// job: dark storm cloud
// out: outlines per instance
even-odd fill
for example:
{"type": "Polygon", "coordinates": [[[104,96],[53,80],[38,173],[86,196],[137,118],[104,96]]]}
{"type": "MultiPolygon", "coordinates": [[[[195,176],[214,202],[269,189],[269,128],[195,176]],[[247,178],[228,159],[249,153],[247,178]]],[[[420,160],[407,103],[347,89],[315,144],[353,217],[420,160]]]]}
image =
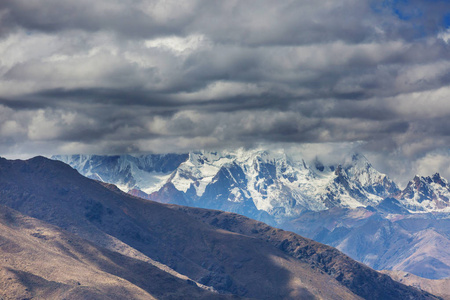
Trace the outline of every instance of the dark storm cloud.
{"type": "Polygon", "coordinates": [[[174,34],[180,33],[180,29],[186,25],[185,17],[161,23],[150,17],[139,8],[134,5],[135,1],[85,1],[87,0],[73,1],[44,0],[38,1],[14,0],[4,0],[0,6],[2,13],[1,24],[3,28],[8,28],[11,30],[18,28],[24,28],[31,31],[42,31],[51,33],[74,29],[92,32],[97,31],[111,31],[124,36],[140,36],[149,37],[157,35],[174,34]]]}
{"type": "Polygon", "coordinates": [[[364,1],[329,2],[320,6],[304,1],[284,1],[276,5],[269,1],[252,2],[248,1],[186,1],[182,4],[175,1],[107,1],[101,0],[93,2],[84,0],[73,1],[44,0],[38,1],[16,0],[4,0],[0,6],[2,13],[2,28],[14,29],[20,27],[35,31],[55,32],[72,29],[88,31],[98,31],[109,30],[121,35],[145,37],[201,31],[209,35],[215,41],[222,43],[236,42],[251,45],[294,45],[337,40],[343,40],[347,42],[359,42],[372,38],[377,35],[369,22],[361,22],[359,14],[350,14],[349,10],[370,17],[371,7],[364,1]],[[345,16],[346,22],[341,21],[345,16]],[[309,30],[300,30],[305,27],[309,30]]]}
{"type": "Polygon", "coordinates": [[[442,28],[448,9],[448,1],[434,1],[430,3],[422,1],[361,1],[351,0],[323,2],[319,5],[308,1],[280,1],[277,5],[270,1],[202,1],[188,0],[181,3],[177,1],[111,1],[101,0],[93,2],[85,0],[75,1],[42,0],[38,1],[16,0],[4,0],[0,5],[2,12],[2,28],[23,28],[34,31],[55,32],[74,29],[86,31],[110,31],[128,37],[152,37],[172,34],[181,35],[193,32],[203,32],[219,43],[234,43],[258,46],[265,45],[298,45],[341,40],[347,43],[358,43],[383,38],[389,39],[408,36],[407,32],[420,32],[420,36],[435,33],[442,28]]]}
{"type": "Polygon", "coordinates": [[[249,147],[262,143],[311,143],[320,148],[330,143],[346,145],[350,149],[361,148],[387,170],[404,176],[407,172],[406,162],[415,161],[416,170],[425,170],[424,166],[433,158],[445,163],[449,144],[447,120],[450,114],[450,32],[447,14],[450,10],[448,1],[371,1],[349,0],[312,2],[308,1],[152,1],[136,0],[116,1],[6,0],[0,3],[0,154],[41,153],[107,153],[151,151],[155,152],[184,151],[192,149],[242,146],[249,147]]]}
{"type": "Polygon", "coordinates": [[[13,98],[13,99],[0,98],[0,105],[2,105],[9,108],[17,110],[24,110],[35,109],[44,108],[51,104],[51,102],[48,103],[50,104],[46,104],[45,101],[36,101],[13,98]]]}

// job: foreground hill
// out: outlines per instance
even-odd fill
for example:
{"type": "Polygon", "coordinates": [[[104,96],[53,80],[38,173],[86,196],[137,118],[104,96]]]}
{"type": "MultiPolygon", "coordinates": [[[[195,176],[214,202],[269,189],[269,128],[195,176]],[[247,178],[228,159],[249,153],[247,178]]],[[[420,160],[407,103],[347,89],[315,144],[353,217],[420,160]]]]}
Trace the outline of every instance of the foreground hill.
{"type": "Polygon", "coordinates": [[[49,224],[24,215],[5,206],[0,206],[0,298],[5,299],[30,299],[34,298],[47,299],[178,299],[185,297],[193,299],[226,299],[231,298],[199,287],[195,283],[172,271],[160,267],[150,260],[144,261],[128,257],[99,247],[94,244],[49,224]]]}
{"type": "Polygon", "coordinates": [[[263,299],[357,299],[361,297],[367,299],[434,299],[432,295],[401,284],[353,260],[332,248],[291,233],[275,229],[269,226],[235,214],[228,214],[203,209],[201,218],[189,209],[178,206],[170,206],[141,199],[128,195],[113,187],[105,188],[102,184],[84,177],[64,163],[48,160],[41,156],[27,161],[10,161],[0,158],[0,203],[29,216],[49,223],[71,232],[100,246],[137,260],[153,259],[202,284],[212,287],[222,293],[229,293],[243,297],[263,299]]]}

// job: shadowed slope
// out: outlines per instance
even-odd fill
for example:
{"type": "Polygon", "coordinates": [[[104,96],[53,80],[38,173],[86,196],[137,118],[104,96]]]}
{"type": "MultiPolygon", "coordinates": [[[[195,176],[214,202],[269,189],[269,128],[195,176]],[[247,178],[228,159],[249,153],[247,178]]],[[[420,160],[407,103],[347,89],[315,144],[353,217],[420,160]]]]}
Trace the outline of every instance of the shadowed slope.
{"type": "Polygon", "coordinates": [[[43,299],[172,299],[184,297],[208,299],[227,299],[225,297],[200,288],[192,281],[175,277],[146,262],[128,257],[99,247],[72,234],[33,218],[25,216],[5,206],[0,206],[0,296],[6,299],[25,299],[37,297],[43,299]]]}
{"type": "Polygon", "coordinates": [[[387,276],[371,269],[363,264],[357,262],[333,248],[302,237],[294,233],[271,227],[261,222],[256,221],[243,216],[231,213],[194,208],[182,207],[173,205],[172,208],[178,210],[183,211],[206,223],[219,228],[253,237],[268,242],[284,252],[301,261],[307,263],[312,267],[320,270],[330,275],[349,289],[356,294],[366,299],[424,299],[433,297],[424,293],[417,291],[396,282],[387,276]]]}

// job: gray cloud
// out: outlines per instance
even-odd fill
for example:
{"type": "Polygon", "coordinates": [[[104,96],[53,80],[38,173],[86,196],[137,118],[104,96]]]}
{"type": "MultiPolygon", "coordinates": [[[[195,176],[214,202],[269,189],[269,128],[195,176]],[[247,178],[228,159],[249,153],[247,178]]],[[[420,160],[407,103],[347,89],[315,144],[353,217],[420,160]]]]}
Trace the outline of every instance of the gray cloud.
{"type": "MultiPolygon", "coordinates": [[[[115,1],[6,0],[0,3],[0,154],[10,156],[62,153],[180,152],[198,148],[253,147],[261,144],[303,147],[308,154],[322,152],[331,157],[331,147],[365,152],[381,169],[404,181],[412,172],[427,171],[426,164],[434,159],[440,162],[449,161],[449,136],[450,30],[446,14],[449,10],[448,1],[371,1],[349,0],[312,2],[308,1],[206,1],[201,0],[175,1],[137,0],[115,1]]],[[[450,177],[450,169],[442,167],[443,174],[450,177]]]]}

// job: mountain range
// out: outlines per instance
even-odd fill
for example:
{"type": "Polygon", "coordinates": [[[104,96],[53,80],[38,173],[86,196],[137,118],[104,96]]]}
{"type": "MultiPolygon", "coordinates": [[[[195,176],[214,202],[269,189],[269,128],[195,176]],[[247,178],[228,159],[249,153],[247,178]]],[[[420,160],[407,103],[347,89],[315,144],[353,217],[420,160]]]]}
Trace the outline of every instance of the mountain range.
{"type": "Polygon", "coordinates": [[[95,155],[87,155],[53,156],[52,158],[69,164],[85,176],[114,184],[124,191],[148,198],[163,198],[165,194],[177,194],[178,199],[174,199],[175,195],[170,196],[170,200],[198,207],[209,207],[230,206],[228,210],[246,208],[257,214],[264,212],[273,217],[275,221],[299,215],[302,211],[323,211],[334,207],[349,208],[375,206],[388,197],[396,198],[408,212],[450,212],[450,187],[447,181],[437,173],[430,177],[415,176],[402,191],[397,184],[386,175],[376,170],[362,154],[354,154],[339,165],[325,165],[317,159],[308,163],[300,158],[292,159],[284,151],[250,150],[239,149],[235,151],[210,152],[204,151],[192,152],[187,154],[99,156],[95,155]]]}
{"type": "Polygon", "coordinates": [[[437,173],[430,177],[416,176],[402,189],[386,175],[376,170],[362,154],[351,155],[341,163],[333,165],[323,163],[317,158],[312,161],[288,155],[282,150],[248,150],[240,149],[233,151],[200,151],[183,154],[149,155],[94,156],[88,155],[54,156],[53,158],[67,163],[87,177],[115,184],[125,192],[150,200],[166,203],[221,210],[238,213],[280,228],[291,231],[338,248],[353,258],[376,269],[400,270],[431,279],[450,277],[450,233],[447,229],[450,215],[450,187],[447,181],[437,173]]]}
{"type": "Polygon", "coordinates": [[[43,298],[88,299],[237,299],[241,298],[258,299],[439,299],[430,294],[402,284],[355,261],[333,248],[300,236],[233,213],[161,203],[146,200],[124,193],[115,186],[86,178],[64,163],[38,157],[25,161],[0,159],[0,292],[5,299],[43,298]]]}

